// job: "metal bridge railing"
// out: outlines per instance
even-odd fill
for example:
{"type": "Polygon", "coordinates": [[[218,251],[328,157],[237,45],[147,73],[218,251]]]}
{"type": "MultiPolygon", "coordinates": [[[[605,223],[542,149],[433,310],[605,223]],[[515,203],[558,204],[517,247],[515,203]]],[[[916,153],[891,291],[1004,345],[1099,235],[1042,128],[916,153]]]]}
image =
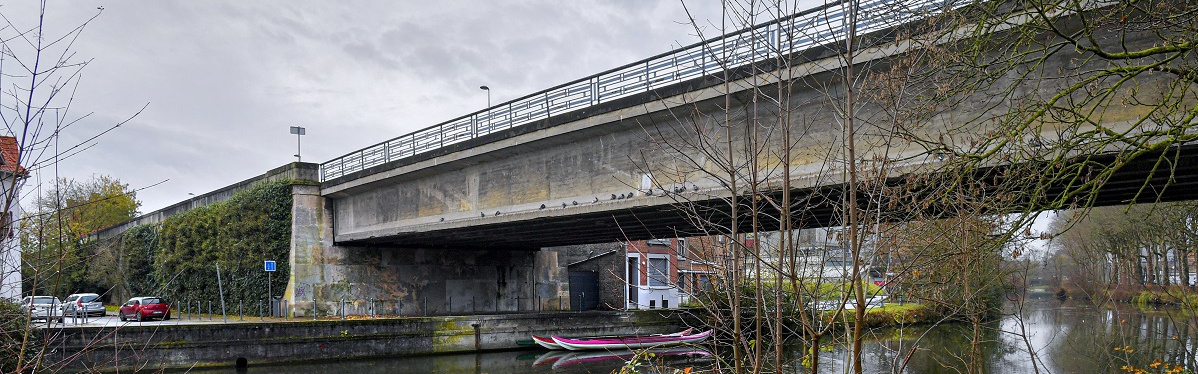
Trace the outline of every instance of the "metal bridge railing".
{"type": "MultiPolygon", "coordinates": [[[[715,38],[513,100],[356,151],[321,164],[320,168],[321,180],[325,181],[389,162],[521,125],[691,79],[732,69],[840,40],[847,32],[847,3],[842,1],[715,38]]],[[[895,26],[918,19],[931,12],[948,7],[957,7],[953,0],[863,0],[859,9],[857,29],[862,34],[895,26]]]]}

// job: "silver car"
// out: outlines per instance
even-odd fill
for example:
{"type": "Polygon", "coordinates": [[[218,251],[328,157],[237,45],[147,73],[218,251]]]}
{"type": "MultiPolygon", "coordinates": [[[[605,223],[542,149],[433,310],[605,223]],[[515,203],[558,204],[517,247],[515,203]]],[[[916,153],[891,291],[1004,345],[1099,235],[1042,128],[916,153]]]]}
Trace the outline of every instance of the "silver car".
{"type": "Polygon", "coordinates": [[[96,315],[101,316],[106,316],[106,310],[99,295],[95,293],[81,293],[70,295],[65,299],[62,308],[62,317],[86,316],[96,315]]]}
{"type": "Polygon", "coordinates": [[[61,314],[60,310],[61,302],[57,297],[51,296],[28,296],[23,298],[20,305],[22,312],[26,312],[30,314],[31,319],[57,320],[61,319],[61,314]]]}

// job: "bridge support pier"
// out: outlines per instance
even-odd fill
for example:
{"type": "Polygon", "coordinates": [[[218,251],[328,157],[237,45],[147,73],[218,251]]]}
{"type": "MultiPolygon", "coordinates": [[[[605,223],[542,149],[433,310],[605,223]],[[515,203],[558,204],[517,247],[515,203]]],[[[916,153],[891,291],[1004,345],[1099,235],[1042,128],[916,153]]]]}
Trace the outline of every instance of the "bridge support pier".
{"type": "Polygon", "coordinates": [[[569,309],[568,272],[559,265],[558,252],[536,249],[525,251],[515,250],[417,249],[380,246],[340,246],[333,243],[332,208],[329,200],[321,196],[319,185],[293,185],[292,230],[290,262],[291,274],[284,296],[289,302],[289,315],[311,317],[314,310],[318,317],[336,316],[343,312],[347,314],[369,314],[371,299],[379,314],[400,314],[408,316],[506,313],[569,309]]]}

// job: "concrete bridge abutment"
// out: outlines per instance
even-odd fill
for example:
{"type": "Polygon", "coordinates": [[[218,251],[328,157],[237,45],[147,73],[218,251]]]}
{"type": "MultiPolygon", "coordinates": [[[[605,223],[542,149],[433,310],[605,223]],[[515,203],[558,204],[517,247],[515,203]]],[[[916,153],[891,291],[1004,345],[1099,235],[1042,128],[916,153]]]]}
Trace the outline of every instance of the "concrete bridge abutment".
{"type": "Polygon", "coordinates": [[[525,250],[495,249],[405,248],[382,245],[353,246],[337,244],[333,238],[334,211],[330,199],[322,196],[319,186],[298,184],[292,187],[293,199],[289,281],[284,296],[287,313],[294,316],[317,317],[370,314],[410,316],[547,311],[569,309],[568,271],[559,264],[558,252],[532,248],[525,250]]]}
{"type": "Polygon", "coordinates": [[[289,257],[276,259],[288,263],[289,274],[277,273],[276,277],[287,277],[286,288],[271,290],[275,296],[281,295],[284,302],[281,306],[288,315],[297,316],[380,315],[429,316],[459,314],[547,311],[569,309],[568,271],[560,263],[557,252],[540,248],[514,249],[468,249],[447,245],[435,248],[412,248],[384,244],[338,245],[333,238],[334,212],[332,198],[323,196],[318,180],[318,164],[296,162],[278,167],[263,174],[193,198],[93,234],[88,240],[118,240],[127,229],[145,224],[160,224],[169,217],[212,204],[229,200],[237,193],[269,181],[289,181],[292,196],[289,257]]]}

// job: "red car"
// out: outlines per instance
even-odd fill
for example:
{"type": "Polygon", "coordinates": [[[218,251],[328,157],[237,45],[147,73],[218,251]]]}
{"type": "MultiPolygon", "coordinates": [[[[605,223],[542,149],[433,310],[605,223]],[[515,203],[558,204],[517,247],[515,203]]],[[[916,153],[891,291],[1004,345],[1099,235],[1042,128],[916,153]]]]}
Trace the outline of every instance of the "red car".
{"type": "Polygon", "coordinates": [[[138,322],[149,319],[158,318],[164,320],[170,320],[170,305],[163,299],[156,297],[134,297],[129,300],[119,308],[118,314],[121,321],[125,321],[130,318],[138,322]]]}

